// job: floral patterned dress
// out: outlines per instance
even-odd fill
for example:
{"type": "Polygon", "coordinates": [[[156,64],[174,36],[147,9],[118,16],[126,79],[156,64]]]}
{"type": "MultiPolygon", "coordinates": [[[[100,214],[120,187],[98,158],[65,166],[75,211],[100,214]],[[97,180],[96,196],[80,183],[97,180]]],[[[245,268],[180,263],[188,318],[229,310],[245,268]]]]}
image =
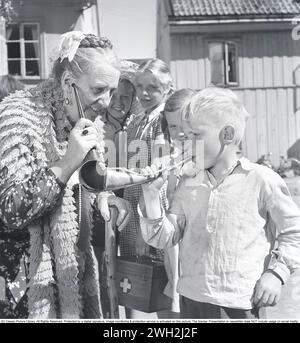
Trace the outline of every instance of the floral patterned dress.
{"type": "Polygon", "coordinates": [[[27,303],[27,291],[29,254],[29,233],[25,226],[30,222],[33,221],[44,213],[51,211],[61,196],[64,187],[56,178],[52,171],[48,169],[43,169],[32,175],[30,181],[21,184],[8,186],[5,182],[5,170],[1,170],[0,175],[0,219],[0,250],[0,268],[1,290],[2,297],[0,299],[0,318],[27,318],[28,314],[27,303]],[[19,208],[17,215],[13,209],[15,207],[19,208]]]}

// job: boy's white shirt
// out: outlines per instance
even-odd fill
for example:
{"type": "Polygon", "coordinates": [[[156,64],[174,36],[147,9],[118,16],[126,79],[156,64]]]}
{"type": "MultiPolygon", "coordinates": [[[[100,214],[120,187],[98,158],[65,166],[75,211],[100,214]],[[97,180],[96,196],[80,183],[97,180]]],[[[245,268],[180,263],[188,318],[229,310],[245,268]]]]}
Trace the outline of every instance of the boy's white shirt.
{"type": "Polygon", "coordinates": [[[272,268],[286,281],[292,269],[300,268],[300,212],[297,206],[292,200],[286,185],[279,175],[268,168],[252,163],[243,157],[238,163],[236,169],[218,184],[214,184],[214,179],[207,171],[198,174],[194,180],[183,178],[175,193],[169,212],[167,216],[162,212],[162,217],[155,220],[150,220],[145,217],[140,209],[142,234],[146,242],[158,248],[166,248],[179,242],[180,250],[181,275],[178,285],[178,293],[195,301],[206,302],[233,308],[252,309],[251,298],[256,282],[267,268],[272,268]],[[277,236],[277,248],[273,251],[271,261],[266,260],[275,246],[275,236],[277,236]]]}

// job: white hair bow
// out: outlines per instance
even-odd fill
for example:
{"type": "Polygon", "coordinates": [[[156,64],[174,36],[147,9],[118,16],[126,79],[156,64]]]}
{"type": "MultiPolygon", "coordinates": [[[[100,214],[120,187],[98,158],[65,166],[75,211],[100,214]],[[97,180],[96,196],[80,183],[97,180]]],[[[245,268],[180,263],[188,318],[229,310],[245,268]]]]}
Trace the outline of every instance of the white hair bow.
{"type": "Polygon", "coordinates": [[[68,59],[70,63],[73,59],[81,42],[85,37],[84,33],[81,31],[71,31],[66,33],[61,36],[61,40],[59,44],[58,51],[58,56],[62,62],[64,58],[68,58],[68,59]]]}

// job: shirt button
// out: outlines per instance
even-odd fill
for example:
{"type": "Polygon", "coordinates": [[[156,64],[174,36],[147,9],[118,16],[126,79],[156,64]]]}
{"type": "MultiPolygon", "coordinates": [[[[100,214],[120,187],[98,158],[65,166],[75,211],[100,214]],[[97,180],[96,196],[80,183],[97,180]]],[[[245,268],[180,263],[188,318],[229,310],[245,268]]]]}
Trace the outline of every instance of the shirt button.
{"type": "Polygon", "coordinates": [[[207,225],[207,231],[211,233],[213,232],[213,227],[211,225],[207,225]]]}

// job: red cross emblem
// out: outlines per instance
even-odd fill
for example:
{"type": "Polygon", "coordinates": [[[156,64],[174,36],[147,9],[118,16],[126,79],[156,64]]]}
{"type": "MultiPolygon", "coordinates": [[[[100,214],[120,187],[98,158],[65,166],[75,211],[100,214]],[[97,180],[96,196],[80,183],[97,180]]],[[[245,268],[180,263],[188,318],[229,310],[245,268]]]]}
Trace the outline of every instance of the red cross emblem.
{"type": "Polygon", "coordinates": [[[125,294],[130,293],[131,289],[132,289],[132,285],[131,281],[127,278],[123,278],[120,283],[120,288],[121,288],[123,293],[125,294]]]}

